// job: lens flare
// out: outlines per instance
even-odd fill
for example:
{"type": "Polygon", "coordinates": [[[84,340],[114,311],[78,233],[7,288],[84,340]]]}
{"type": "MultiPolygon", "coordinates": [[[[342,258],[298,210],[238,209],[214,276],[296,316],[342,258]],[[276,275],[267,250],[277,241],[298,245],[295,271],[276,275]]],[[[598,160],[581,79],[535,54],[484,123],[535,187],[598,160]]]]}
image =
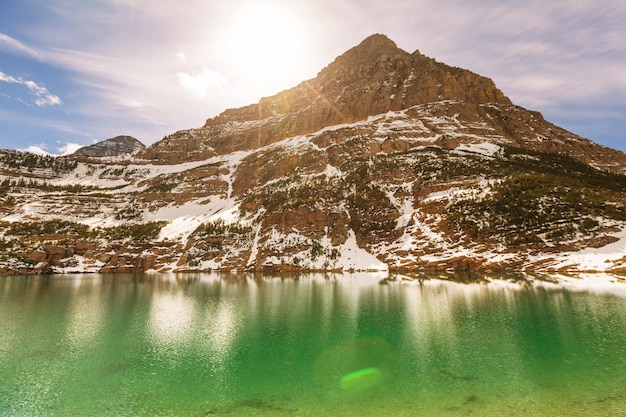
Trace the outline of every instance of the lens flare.
{"type": "Polygon", "coordinates": [[[381,371],[377,368],[371,367],[352,372],[342,377],[340,381],[340,387],[345,391],[352,393],[359,393],[368,391],[377,385],[381,378],[381,371]]]}

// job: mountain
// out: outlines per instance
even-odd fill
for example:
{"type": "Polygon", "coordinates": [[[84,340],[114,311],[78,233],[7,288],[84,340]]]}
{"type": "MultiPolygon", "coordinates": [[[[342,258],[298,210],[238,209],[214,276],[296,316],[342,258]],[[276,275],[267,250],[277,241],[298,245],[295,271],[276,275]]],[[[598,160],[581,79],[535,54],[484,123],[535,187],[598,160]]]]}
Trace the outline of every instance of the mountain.
{"type": "Polygon", "coordinates": [[[119,136],[102,141],[92,145],[80,148],[74,152],[73,156],[98,157],[116,156],[124,154],[132,153],[136,151],[144,149],[145,145],[135,138],[130,136],[119,136]]]}
{"type": "Polygon", "coordinates": [[[207,121],[203,127],[176,132],[142,152],[139,156],[154,163],[172,163],[204,159],[237,151],[243,151],[266,146],[289,137],[312,133],[330,126],[352,123],[389,112],[411,109],[433,103],[444,104],[427,108],[430,117],[441,121],[454,119],[455,123],[439,126],[435,120],[412,134],[411,138],[431,138],[454,137],[455,141],[472,141],[472,135],[486,135],[492,140],[523,148],[566,155],[601,168],[624,172],[626,157],[623,153],[600,146],[546,122],[540,113],[528,111],[513,104],[495,85],[491,80],[463,69],[451,67],[424,56],[417,51],[411,54],[398,48],[395,43],[383,35],[373,35],[342,55],[321,71],[315,78],[274,96],[261,99],[259,103],[238,109],[230,109],[207,121]]]}
{"type": "Polygon", "coordinates": [[[626,155],[573,134],[546,121],[541,114],[515,105],[488,78],[440,63],[421,54],[404,52],[384,35],[373,35],[342,55],[311,79],[250,106],[225,111],[200,127],[175,132],[143,150],[113,158],[66,157],[56,158],[6,152],[0,154],[0,248],[0,273],[190,271],[390,270],[412,275],[427,271],[560,272],[602,271],[626,273],[626,155]]]}

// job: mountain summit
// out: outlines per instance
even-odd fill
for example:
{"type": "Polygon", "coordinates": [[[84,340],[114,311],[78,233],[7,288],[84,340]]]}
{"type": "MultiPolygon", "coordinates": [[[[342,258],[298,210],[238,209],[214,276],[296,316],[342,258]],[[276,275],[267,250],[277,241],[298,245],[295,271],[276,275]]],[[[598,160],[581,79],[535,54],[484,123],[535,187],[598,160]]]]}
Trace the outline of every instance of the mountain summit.
{"type": "Polygon", "coordinates": [[[461,100],[473,103],[484,103],[491,102],[511,104],[510,100],[499,91],[492,81],[469,71],[451,67],[424,56],[417,51],[411,54],[397,47],[395,43],[383,35],[377,34],[367,38],[357,46],[349,50],[320,72],[313,82],[326,96],[344,104],[348,109],[353,111],[353,117],[360,119],[365,116],[403,109],[419,104],[447,100],[461,100]],[[354,100],[365,99],[367,106],[354,108],[354,100]],[[353,94],[344,95],[347,91],[353,94]]]}
{"type": "Polygon", "coordinates": [[[383,35],[372,35],[358,45],[340,56],[313,79],[273,96],[261,99],[259,103],[241,108],[227,110],[218,116],[208,120],[202,128],[178,132],[153,145],[141,155],[147,159],[157,162],[195,160],[239,150],[254,149],[291,136],[311,133],[327,126],[353,122],[388,111],[405,109],[415,105],[445,100],[461,100],[473,103],[484,103],[493,102],[510,104],[510,100],[503,95],[490,80],[465,70],[450,67],[416,53],[412,55],[398,48],[395,43],[383,35]]]}
{"type": "Polygon", "coordinates": [[[102,141],[92,145],[80,148],[74,152],[73,156],[100,157],[114,156],[131,153],[145,148],[145,145],[135,138],[130,136],[119,136],[102,141]]]}
{"type": "Polygon", "coordinates": [[[378,34],[369,37],[337,58],[314,78],[273,96],[261,99],[259,103],[241,108],[227,110],[218,116],[208,120],[202,128],[178,132],[153,145],[141,155],[147,159],[157,162],[177,160],[195,160],[239,150],[254,149],[291,136],[311,133],[328,126],[354,122],[379,114],[408,108],[415,105],[446,100],[457,100],[473,104],[490,103],[511,104],[509,99],[498,90],[492,81],[471,72],[439,63],[418,53],[411,54],[397,47],[395,43],[385,36],[378,34]]]}
{"type": "Polygon", "coordinates": [[[549,123],[538,113],[515,105],[488,78],[401,49],[384,35],[373,35],[335,59],[312,79],[246,107],[227,110],[198,128],[178,131],[140,152],[114,157],[73,156],[57,158],[0,151],[0,215],[0,273],[25,274],[48,272],[236,271],[379,270],[407,273],[454,271],[626,272],[626,154],[594,143],[549,123]]]}
{"type": "Polygon", "coordinates": [[[458,120],[457,126],[465,126],[465,131],[444,131],[432,125],[427,125],[427,130],[419,135],[423,138],[454,139],[453,143],[471,142],[473,135],[490,133],[493,141],[512,144],[518,147],[567,155],[598,167],[624,172],[626,157],[623,153],[611,150],[579,137],[546,121],[540,113],[527,110],[513,104],[490,79],[466,70],[440,63],[417,52],[411,54],[397,47],[393,41],[381,34],[374,34],[338,57],[314,78],[273,96],[260,99],[259,103],[236,109],[229,109],[214,118],[208,119],[203,127],[180,131],[168,136],[140,153],[140,157],[156,163],[172,163],[203,159],[232,152],[256,149],[292,136],[309,134],[334,125],[352,123],[392,111],[409,110],[417,106],[435,103],[444,103],[433,113],[432,117],[453,117],[458,120]]]}

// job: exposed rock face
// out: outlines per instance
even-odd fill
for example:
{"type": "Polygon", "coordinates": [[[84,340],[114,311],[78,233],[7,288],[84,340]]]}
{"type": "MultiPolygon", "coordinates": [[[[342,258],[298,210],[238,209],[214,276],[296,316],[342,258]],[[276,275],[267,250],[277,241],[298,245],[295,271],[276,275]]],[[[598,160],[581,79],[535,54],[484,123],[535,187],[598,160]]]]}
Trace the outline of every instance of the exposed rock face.
{"type": "Polygon", "coordinates": [[[145,148],[145,145],[135,138],[128,136],[119,136],[105,140],[89,146],[83,147],[74,152],[73,156],[98,157],[103,157],[116,156],[131,153],[145,148]]]}
{"type": "MultiPolygon", "coordinates": [[[[351,123],[388,112],[409,109],[415,106],[447,101],[454,104],[440,108],[433,116],[457,119],[458,125],[474,125],[504,137],[506,142],[525,148],[567,155],[604,169],[614,170],[626,164],[626,156],[622,153],[596,144],[557,127],[545,121],[540,113],[529,111],[514,105],[495,85],[492,80],[463,69],[447,66],[417,52],[411,54],[399,48],[386,36],[377,34],[369,37],[360,44],[346,52],[325,68],[315,78],[274,96],[261,99],[259,103],[237,109],[230,109],[207,121],[203,127],[176,132],[144,150],[138,156],[160,164],[199,160],[236,151],[257,149],[289,137],[316,132],[328,126],[351,123]]],[[[442,135],[447,132],[433,128],[431,133],[442,135]]]]}
{"type": "Polygon", "coordinates": [[[197,129],[179,131],[141,152],[119,158],[57,158],[0,152],[0,214],[0,273],[191,271],[397,270],[406,272],[462,270],[626,271],[626,154],[597,145],[549,123],[539,114],[514,105],[487,78],[400,50],[386,37],[375,34],[344,54],[310,80],[251,106],[228,110],[197,129]]]}
{"type": "Polygon", "coordinates": [[[453,68],[430,59],[417,52],[410,54],[398,48],[395,43],[383,35],[373,35],[339,57],[331,64],[320,72],[316,78],[271,97],[261,99],[260,103],[237,109],[227,110],[215,118],[207,120],[203,128],[178,132],[142,152],[141,157],[157,161],[165,159],[192,160],[205,158],[210,155],[210,148],[219,154],[262,147],[287,137],[314,132],[328,126],[359,121],[369,116],[407,108],[419,104],[445,100],[461,100],[473,103],[493,103],[511,104],[509,99],[502,94],[489,79],[459,68],[453,68]]]}

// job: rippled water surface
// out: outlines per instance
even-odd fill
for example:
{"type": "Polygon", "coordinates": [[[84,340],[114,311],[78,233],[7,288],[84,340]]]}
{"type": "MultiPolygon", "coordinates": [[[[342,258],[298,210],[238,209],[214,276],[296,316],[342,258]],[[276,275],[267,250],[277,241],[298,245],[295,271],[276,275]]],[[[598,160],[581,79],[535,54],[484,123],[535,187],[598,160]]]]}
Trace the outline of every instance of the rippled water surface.
{"type": "Polygon", "coordinates": [[[463,416],[467,415],[554,416],[626,416],[626,300],[623,296],[555,288],[455,283],[436,280],[381,284],[378,276],[345,274],[278,278],[225,275],[180,275],[17,277],[0,277],[0,416],[463,416]]]}

